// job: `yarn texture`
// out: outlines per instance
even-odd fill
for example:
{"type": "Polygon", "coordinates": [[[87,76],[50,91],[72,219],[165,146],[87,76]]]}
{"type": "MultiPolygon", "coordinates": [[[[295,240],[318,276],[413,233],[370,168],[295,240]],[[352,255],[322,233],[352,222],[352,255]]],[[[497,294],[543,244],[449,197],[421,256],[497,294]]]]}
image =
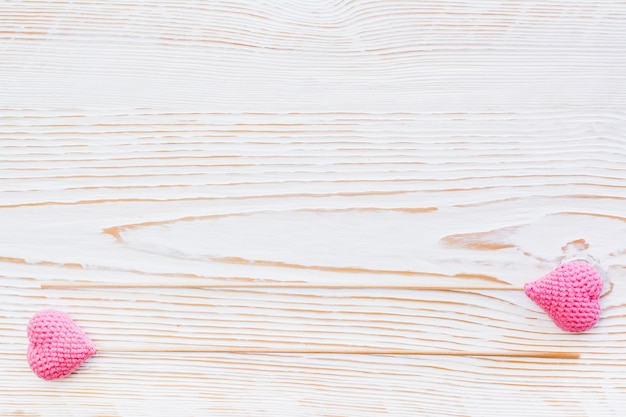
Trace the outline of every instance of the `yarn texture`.
{"type": "Polygon", "coordinates": [[[559,328],[569,332],[582,332],[591,328],[598,322],[601,312],[601,307],[599,301],[603,283],[601,274],[591,265],[583,261],[576,261],[561,265],[540,279],[525,285],[524,289],[527,296],[543,309],[559,328]]]}
{"type": "Polygon", "coordinates": [[[35,374],[46,381],[65,377],[75,370],[87,359],[96,353],[96,348],[94,344],[88,337],[71,319],[67,314],[54,310],[44,310],[34,315],[28,325],[27,331],[30,342],[27,354],[28,363],[35,374]]]}

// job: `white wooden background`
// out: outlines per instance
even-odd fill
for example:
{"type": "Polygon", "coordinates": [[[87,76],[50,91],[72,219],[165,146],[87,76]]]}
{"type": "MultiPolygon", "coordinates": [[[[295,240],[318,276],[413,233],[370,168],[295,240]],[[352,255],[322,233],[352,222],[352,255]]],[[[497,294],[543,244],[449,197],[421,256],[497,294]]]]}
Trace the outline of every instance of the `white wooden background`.
{"type": "Polygon", "coordinates": [[[626,3],[617,1],[386,1],[382,0],[250,1],[3,1],[0,9],[0,416],[181,416],[624,416],[626,397],[626,3]],[[603,316],[598,326],[581,336],[561,332],[523,293],[514,291],[274,290],[41,290],[40,283],[59,280],[134,283],[287,281],[301,283],[477,285],[519,285],[537,278],[574,253],[590,254],[604,267],[613,290],[602,298],[603,316]],[[580,351],[580,360],[437,357],[136,353],[101,353],[69,378],[51,383],[37,379],[26,364],[26,325],[32,314],[47,307],[67,311],[101,348],[165,347],[357,347],[473,351],[580,351]]]}

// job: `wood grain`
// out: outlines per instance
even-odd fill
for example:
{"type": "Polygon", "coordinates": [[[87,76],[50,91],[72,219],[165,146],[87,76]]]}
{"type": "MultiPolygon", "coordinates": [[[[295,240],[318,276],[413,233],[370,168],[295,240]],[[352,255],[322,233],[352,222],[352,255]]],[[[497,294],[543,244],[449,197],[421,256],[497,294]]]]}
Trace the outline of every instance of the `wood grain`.
{"type": "Polygon", "coordinates": [[[380,416],[622,416],[626,405],[626,239],[626,5],[619,2],[553,2],[316,1],[76,2],[0,0],[0,377],[0,416],[380,416]],[[562,333],[521,291],[491,291],[489,287],[521,287],[570,257],[584,256],[599,264],[606,276],[602,321],[593,330],[579,335],[562,333]],[[53,383],[36,379],[25,361],[27,322],[35,311],[53,307],[69,313],[103,350],[70,377],[53,383]],[[533,351],[580,354],[580,359],[378,355],[252,354],[249,349],[320,351],[332,349],[519,353],[533,351]],[[59,282],[108,284],[110,288],[41,288],[59,282]],[[459,291],[416,290],[407,287],[473,287],[459,291]],[[112,352],[142,345],[161,352],[112,352]],[[240,354],[191,350],[237,348],[240,354]],[[223,288],[184,288],[200,284],[223,288]],[[252,283],[266,288],[241,288],[252,283]]]}

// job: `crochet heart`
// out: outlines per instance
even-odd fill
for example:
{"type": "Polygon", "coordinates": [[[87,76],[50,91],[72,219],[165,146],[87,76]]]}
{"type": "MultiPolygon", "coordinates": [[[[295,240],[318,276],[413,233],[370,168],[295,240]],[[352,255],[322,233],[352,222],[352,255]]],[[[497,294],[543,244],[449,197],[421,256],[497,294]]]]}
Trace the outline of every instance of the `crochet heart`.
{"type": "Polygon", "coordinates": [[[601,311],[599,300],[602,289],[602,278],[599,272],[587,262],[581,261],[576,261],[561,265],[537,281],[525,284],[524,288],[526,295],[545,311],[558,327],[568,332],[582,332],[593,327],[599,319],[601,311]]]}
{"type": "Polygon", "coordinates": [[[45,310],[34,315],[28,325],[27,331],[30,342],[27,355],[28,363],[35,374],[46,381],[65,377],[75,370],[87,359],[96,353],[96,348],[94,344],[88,337],[71,319],[67,314],[54,310],[45,310]]]}

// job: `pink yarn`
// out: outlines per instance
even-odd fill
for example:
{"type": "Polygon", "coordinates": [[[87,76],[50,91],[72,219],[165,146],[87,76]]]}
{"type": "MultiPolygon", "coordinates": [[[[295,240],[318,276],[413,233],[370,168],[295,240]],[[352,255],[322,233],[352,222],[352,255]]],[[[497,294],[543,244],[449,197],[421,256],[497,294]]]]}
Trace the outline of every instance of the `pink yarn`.
{"type": "Polygon", "coordinates": [[[96,348],[94,344],[88,337],[71,319],[67,314],[54,310],[44,310],[34,315],[28,325],[27,331],[30,342],[27,355],[28,363],[35,374],[46,381],[65,377],[75,370],[87,359],[96,353],[96,348]]]}
{"type": "Polygon", "coordinates": [[[588,263],[583,261],[576,261],[560,265],[551,272],[538,280],[524,285],[526,295],[545,311],[558,327],[568,332],[582,332],[593,327],[599,319],[601,311],[599,300],[603,283],[600,273],[588,263]]]}

